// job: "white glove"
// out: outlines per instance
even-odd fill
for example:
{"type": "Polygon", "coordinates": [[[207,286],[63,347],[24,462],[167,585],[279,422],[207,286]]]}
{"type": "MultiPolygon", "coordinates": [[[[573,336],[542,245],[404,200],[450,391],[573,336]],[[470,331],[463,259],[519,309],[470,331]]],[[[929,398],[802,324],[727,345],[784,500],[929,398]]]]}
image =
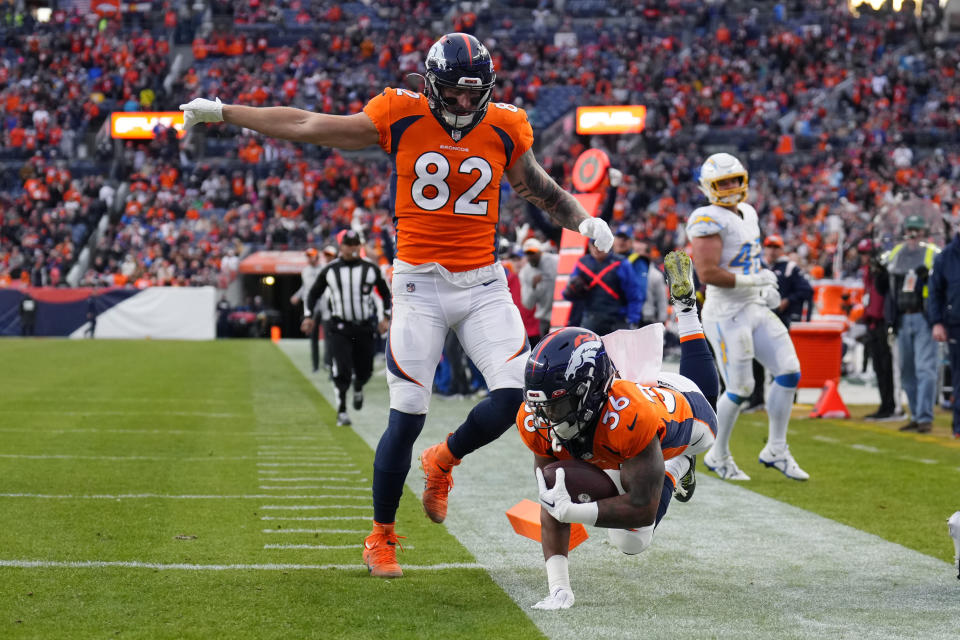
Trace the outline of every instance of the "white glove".
{"type": "Polygon", "coordinates": [[[606,222],[599,218],[588,218],[580,223],[578,231],[583,235],[593,240],[596,247],[603,252],[609,252],[613,245],[614,237],[609,227],[606,222]]]}
{"type": "Polygon", "coordinates": [[[610,167],[608,170],[608,176],[609,182],[611,187],[618,187],[622,184],[623,178],[623,174],[620,170],[610,167]]]}
{"type": "Polygon", "coordinates": [[[198,123],[218,123],[223,121],[222,110],[222,104],[219,98],[212,100],[201,98],[196,98],[188,103],[179,105],[179,109],[184,112],[184,126],[187,129],[198,123]]]}
{"type": "Polygon", "coordinates": [[[535,470],[538,484],[540,504],[546,509],[549,514],[561,523],[571,523],[575,522],[592,525],[596,523],[598,512],[597,502],[573,503],[565,485],[565,471],[561,468],[556,470],[554,487],[548,489],[540,467],[535,470]]]}
{"type": "Polygon", "coordinates": [[[532,606],[533,609],[550,610],[568,609],[574,604],[575,600],[573,592],[569,589],[564,587],[557,587],[551,591],[550,595],[532,606]]]}
{"type": "Polygon", "coordinates": [[[515,243],[520,246],[527,238],[530,228],[530,223],[524,223],[516,228],[516,236],[515,243]]]}
{"type": "Polygon", "coordinates": [[[763,269],[755,274],[735,274],[735,288],[754,287],[764,287],[770,285],[777,286],[778,282],[776,274],[772,271],[768,269],[763,269]]]}
{"type": "Polygon", "coordinates": [[[775,309],[781,304],[781,296],[777,288],[773,286],[765,286],[760,289],[760,295],[765,305],[770,309],[775,309]]]}

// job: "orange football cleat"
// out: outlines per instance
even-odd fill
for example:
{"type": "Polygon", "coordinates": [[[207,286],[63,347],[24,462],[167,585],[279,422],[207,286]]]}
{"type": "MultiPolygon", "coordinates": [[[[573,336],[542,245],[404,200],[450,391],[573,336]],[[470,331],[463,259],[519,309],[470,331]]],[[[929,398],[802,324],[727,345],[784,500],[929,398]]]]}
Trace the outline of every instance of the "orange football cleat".
{"type": "Polygon", "coordinates": [[[403,573],[401,568],[396,559],[396,547],[400,546],[399,539],[404,537],[395,535],[394,523],[384,524],[374,522],[373,531],[364,541],[363,560],[372,576],[386,578],[395,578],[402,577],[403,573]]]}
{"type": "Polygon", "coordinates": [[[425,476],[425,486],[422,496],[422,501],[426,514],[433,522],[442,523],[447,515],[448,495],[454,484],[452,477],[452,468],[460,463],[460,459],[455,458],[450,452],[446,440],[429,448],[422,453],[420,460],[425,476]]]}

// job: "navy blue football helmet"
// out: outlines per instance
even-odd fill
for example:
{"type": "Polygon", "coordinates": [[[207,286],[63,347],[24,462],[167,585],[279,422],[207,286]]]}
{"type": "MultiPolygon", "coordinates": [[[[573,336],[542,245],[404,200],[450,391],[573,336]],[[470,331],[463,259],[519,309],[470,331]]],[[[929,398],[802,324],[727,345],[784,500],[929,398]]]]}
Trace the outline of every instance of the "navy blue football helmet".
{"type": "Polygon", "coordinates": [[[547,335],[532,352],[526,364],[524,378],[524,402],[534,415],[536,427],[547,431],[564,445],[595,427],[615,375],[615,370],[598,333],[578,327],[568,327],[547,335]]]}
{"type": "Polygon", "coordinates": [[[470,129],[480,121],[485,113],[490,100],[496,77],[491,56],[485,46],[473,36],[465,33],[453,33],[442,36],[430,49],[425,60],[425,91],[431,110],[440,121],[452,130],[470,129]],[[469,107],[463,105],[458,97],[444,96],[443,89],[468,90],[469,107]]]}

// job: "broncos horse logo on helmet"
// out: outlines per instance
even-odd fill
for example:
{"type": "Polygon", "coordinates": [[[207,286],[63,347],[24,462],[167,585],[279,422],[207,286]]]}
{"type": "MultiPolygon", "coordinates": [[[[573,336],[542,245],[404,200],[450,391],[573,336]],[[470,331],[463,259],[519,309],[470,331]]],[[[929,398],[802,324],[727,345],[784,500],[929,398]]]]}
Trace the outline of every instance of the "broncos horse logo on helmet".
{"type": "Polygon", "coordinates": [[[589,330],[576,327],[568,327],[549,334],[532,352],[525,367],[524,400],[534,416],[537,428],[546,430],[562,444],[566,444],[589,432],[595,426],[615,374],[615,370],[599,335],[589,330]]]}
{"type": "Polygon", "coordinates": [[[443,36],[431,46],[425,61],[425,91],[431,110],[440,122],[452,132],[457,131],[456,140],[481,121],[490,101],[496,77],[491,56],[485,46],[472,35],[461,33],[452,33],[443,36]],[[444,95],[444,89],[469,92],[469,107],[463,105],[456,95],[444,95]]]}

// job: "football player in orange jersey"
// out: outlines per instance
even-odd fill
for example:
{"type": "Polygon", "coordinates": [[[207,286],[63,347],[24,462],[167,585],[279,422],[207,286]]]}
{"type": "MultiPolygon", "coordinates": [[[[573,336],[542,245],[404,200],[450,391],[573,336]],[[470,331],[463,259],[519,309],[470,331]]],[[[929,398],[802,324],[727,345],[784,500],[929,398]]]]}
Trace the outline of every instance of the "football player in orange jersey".
{"type": "Polygon", "coordinates": [[[595,332],[572,326],[550,334],[532,351],[525,368],[524,403],[517,415],[517,426],[524,442],[533,452],[541,506],[541,538],[550,594],[533,607],[548,610],[569,608],[574,602],[567,561],[571,523],[577,522],[607,528],[611,543],[626,554],[637,554],[646,549],[673,496],[686,503],[695,490],[695,455],[707,451],[713,443],[718,425],[714,408],[719,387],[715,365],[697,316],[690,257],[676,250],[664,258],[673,306],[677,312],[681,343],[680,374],[660,372],[657,383],[647,384],[619,378],[604,341],[595,332]],[[553,487],[547,487],[541,469],[555,460],[576,458],[594,465],[608,473],[621,495],[592,502],[573,503],[564,483],[564,470],[558,469],[553,487]]]}
{"type": "Polygon", "coordinates": [[[397,233],[397,253],[392,284],[394,311],[386,349],[391,415],[376,451],[373,479],[374,531],[365,541],[363,558],[373,576],[398,577],[403,573],[396,559],[395,515],[411,461],[413,446],[423,426],[431,393],[432,381],[448,329],[455,330],[465,351],[482,372],[490,392],[446,440],[420,455],[426,478],[422,500],[428,516],[437,523],[445,520],[452,468],[467,454],[498,438],[510,427],[522,399],[523,367],[529,347],[519,312],[512,300],[496,253],[501,181],[506,178],[517,193],[550,215],[558,224],[586,235],[604,252],[612,247],[613,236],[604,220],[590,217],[576,199],[553,181],[533,156],[533,134],[525,112],[511,104],[490,102],[496,78],[490,52],[472,35],[456,33],[443,36],[430,48],[425,62],[424,95],[404,88],[387,88],[369,101],[361,113],[344,116],[314,113],[287,107],[253,108],[199,98],[181,106],[187,128],[199,122],[228,122],[278,138],[344,149],[359,149],[378,144],[394,161],[391,189],[397,233]]]}

